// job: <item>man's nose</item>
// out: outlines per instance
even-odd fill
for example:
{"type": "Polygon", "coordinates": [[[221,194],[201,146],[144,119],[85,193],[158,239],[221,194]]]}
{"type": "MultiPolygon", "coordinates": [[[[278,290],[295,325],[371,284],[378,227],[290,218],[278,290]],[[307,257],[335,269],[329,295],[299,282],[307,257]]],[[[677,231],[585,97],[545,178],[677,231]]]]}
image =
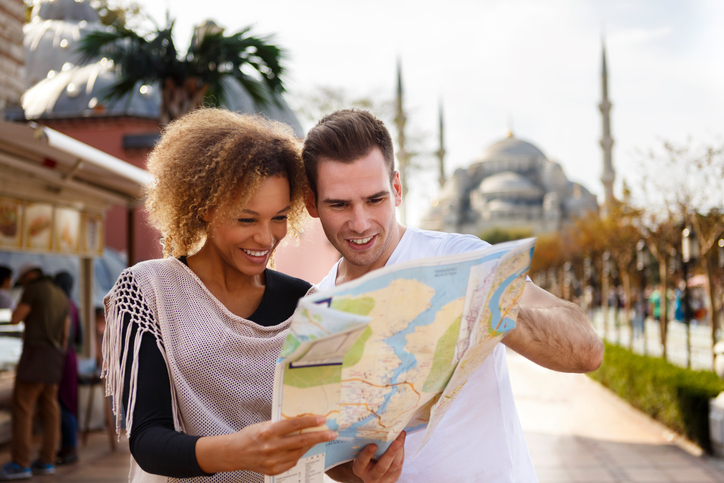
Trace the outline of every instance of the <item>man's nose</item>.
{"type": "Polygon", "coordinates": [[[364,206],[354,206],[352,212],[352,217],[350,221],[350,228],[353,232],[358,233],[363,233],[368,230],[371,225],[367,211],[364,206]]]}

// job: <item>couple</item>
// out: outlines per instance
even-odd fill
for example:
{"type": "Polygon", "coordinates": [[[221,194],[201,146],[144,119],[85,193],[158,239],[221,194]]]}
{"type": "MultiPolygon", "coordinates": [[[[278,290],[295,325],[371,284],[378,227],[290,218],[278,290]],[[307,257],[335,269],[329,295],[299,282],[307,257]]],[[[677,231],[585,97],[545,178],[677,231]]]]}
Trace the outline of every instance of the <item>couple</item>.
{"type": "MultiPolygon", "coordinates": [[[[308,134],[300,156],[298,142],[286,126],[226,111],[210,109],[196,111],[169,125],[147,164],[156,181],[149,189],[147,204],[151,220],[161,231],[166,259],[143,262],[123,272],[105,301],[107,324],[103,345],[107,391],[113,395],[118,427],[123,413],[132,451],[130,481],[164,481],[200,477],[199,481],[232,482],[262,482],[264,474],[278,474],[290,468],[314,445],[335,439],[334,431],[301,432],[324,423],[325,417],[312,415],[270,423],[274,366],[298,299],[306,294],[311,284],[265,268],[275,248],[290,228],[296,235],[304,208],[321,220],[326,236],[343,256],[318,287],[322,289],[355,279],[374,269],[408,260],[478,250],[488,244],[473,236],[423,231],[398,224],[394,210],[401,202],[401,183],[394,166],[393,142],[383,123],[365,111],[343,110],[324,117],[308,134]]],[[[327,471],[329,476],[340,481],[388,482],[465,481],[537,481],[515,409],[503,347],[499,345],[463,390],[425,449],[412,461],[404,462],[405,453],[414,454],[423,432],[400,436],[379,460],[373,459],[375,445],[367,446],[355,460],[327,471]]],[[[604,348],[581,310],[528,282],[521,300],[517,326],[502,342],[538,364],[558,371],[583,372],[597,368],[604,348]]]]}

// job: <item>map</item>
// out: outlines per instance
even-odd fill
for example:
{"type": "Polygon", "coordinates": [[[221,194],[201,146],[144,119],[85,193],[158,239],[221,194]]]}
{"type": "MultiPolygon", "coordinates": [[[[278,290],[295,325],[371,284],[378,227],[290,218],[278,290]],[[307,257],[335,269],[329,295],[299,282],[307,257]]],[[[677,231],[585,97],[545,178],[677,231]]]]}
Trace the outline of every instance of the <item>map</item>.
{"type": "Polygon", "coordinates": [[[309,414],[326,415],[327,423],[322,429],[336,430],[340,436],[334,441],[316,446],[304,456],[296,467],[281,475],[266,478],[267,483],[321,482],[326,469],[353,459],[369,443],[377,444],[379,457],[402,431],[426,430],[421,447],[433,436],[434,430],[470,376],[483,362],[506,333],[515,327],[518,300],[523,291],[536,239],[526,239],[492,246],[480,251],[457,255],[416,260],[381,269],[327,291],[313,293],[300,300],[276,367],[272,420],[276,421],[309,414]]]}

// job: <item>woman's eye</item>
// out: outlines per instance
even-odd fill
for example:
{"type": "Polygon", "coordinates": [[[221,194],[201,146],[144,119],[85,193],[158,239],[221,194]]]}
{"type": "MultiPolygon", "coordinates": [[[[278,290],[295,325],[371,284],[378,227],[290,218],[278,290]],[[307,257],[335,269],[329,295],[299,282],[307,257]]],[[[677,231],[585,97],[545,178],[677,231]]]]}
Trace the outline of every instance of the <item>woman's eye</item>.
{"type": "Polygon", "coordinates": [[[285,221],[289,218],[288,217],[287,215],[281,215],[274,217],[274,220],[277,221],[285,221]]]}
{"type": "Polygon", "coordinates": [[[246,224],[253,223],[254,221],[254,219],[246,218],[241,218],[237,220],[238,222],[246,224]]]}

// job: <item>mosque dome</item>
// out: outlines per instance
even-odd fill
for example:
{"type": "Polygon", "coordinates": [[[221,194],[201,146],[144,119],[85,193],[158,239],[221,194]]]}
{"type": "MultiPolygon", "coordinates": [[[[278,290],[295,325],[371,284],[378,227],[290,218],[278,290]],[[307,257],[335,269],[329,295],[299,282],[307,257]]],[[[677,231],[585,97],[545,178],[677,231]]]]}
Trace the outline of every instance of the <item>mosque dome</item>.
{"type": "Polygon", "coordinates": [[[90,22],[99,21],[99,16],[95,9],[91,6],[89,1],[85,0],[41,0],[36,2],[31,12],[31,18],[39,18],[45,20],[62,20],[79,22],[82,21],[90,22]]]}
{"type": "Polygon", "coordinates": [[[532,199],[539,198],[543,195],[542,190],[535,185],[525,177],[515,172],[507,171],[486,177],[480,184],[478,189],[480,193],[485,195],[491,198],[497,195],[506,195],[509,197],[515,197],[521,199],[532,199]]]}
{"type": "Polygon", "coordinates": [[[30,22],[23,26],[24,40],[26,79],[26,87],[30,87],[44,79],[51,70],[57,72],[80,64],[81,56],[76,50],[79,41],[86,33],[106,28],[101,24],[99,15],[87,2],[71,0],[45,0],[36,4],[32,10],[30,22]]]}
{"type": "Polygon", "coordinates": [[[560,164],[554,161],[547,160],[544,164],[541,174],[542,181],[547,191],[555,191],[559,193],[563,193],[567,190],[569,182],[560,164]]]}
{"type": "Polygon", "coordinates": [[[483,152],[478,161],[482,162],[514,157],[516,158],[525,157],[539,159],[545,159],[545,156],[541,150],[532,144],[517,138],[511,132],[507,137],[487,147],[483,152]]]}
{"type": "MultiPolygon", "coordinates": [[[[24,42],[26,57],[26,84],[29,88],[22,97],[21,103],[26,119],[53,118],[70,118],[96,116],[136,116],[154,119],[158,118],[161,101],[161,90],[159,85],[138,83],[134,88],[133,92],[113,101],[104,100],[116,79],[112,61],[100,59],[96,63],[80,66],[80,56],[75,50],[82,36],[93,31],[113,28],[102,25],[98,13],[89,5],[88,0],[41,0],[33,9],[30,22],[24,26],[24,42]]],[[[304,133],[298,119],[283,99],[279,98],[265,106],[256,104],[237,79],[229,77],[224,82],[226,92],[223,107],[236,112],[257,113],[267,118],[283,122],[292,127],[297,136],[303,137],[304,133]]],[[[212,22],[208,21],[201,25],[200,29],[219,28],[212,22]]]]}
{"type": "Polygon", "coordinates": [[[130,115],[149,118],[157,118],[159,114],[159,106],[161,101],[159,89],[154,85],[143,85],[140,81],[132,93],[110,103],[104,99],[105,94],[115,81],[115,75],[112,62],[105,59],[98,62],[81,67],[63,68],[60,72],[50,71],[47,77],[26,91],[22,97],[21,102],[27,119],[88,117],[101,115],[110,116],[130,115]]]}

